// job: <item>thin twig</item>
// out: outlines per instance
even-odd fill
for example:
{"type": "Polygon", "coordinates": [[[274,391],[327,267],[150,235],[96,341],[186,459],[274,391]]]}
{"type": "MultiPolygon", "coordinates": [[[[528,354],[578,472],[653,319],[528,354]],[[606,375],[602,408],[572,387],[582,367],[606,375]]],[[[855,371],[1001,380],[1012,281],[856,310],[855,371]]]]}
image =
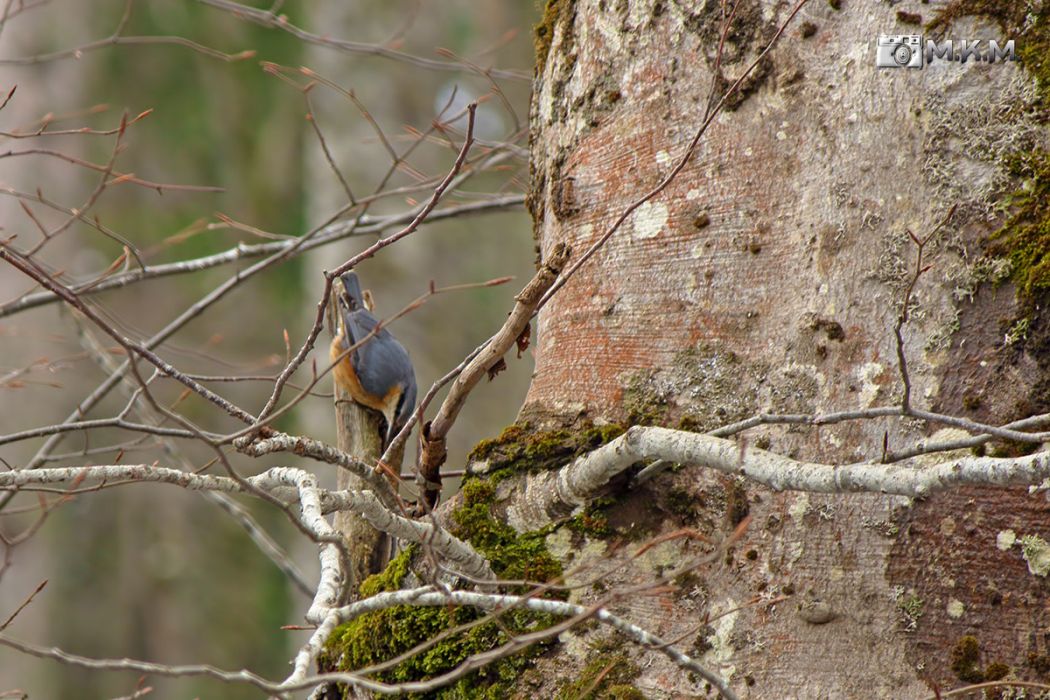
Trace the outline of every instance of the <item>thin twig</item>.
{"type": "Polygon", "coordinates": [[[325,282],[321,298],[318,303],[314,323],[300,349],[279,375],[272,393],[260,413],[260,421],[266,420],[279,400],[284,386],[292,375],[305,360],[323,329],[325,316],[331,296],[333,280],[353,268],[362,261],[371,257],[384,248],[414,233],[426,218],[435,208],[441,197],[457,176],[471,147],[475,119],[476,105],[472,104],[468,106],[468,132],[458,156],[446,176],[434,191],[430,199],[404,228],[378,241],[339,266],[335,270],[324,272],[325,282]]]}
{"type": "Polygon", "coordinates": [[[0,626],[0,632],[6,629],[22,611],[30,604],[37,594],[41,592],[47,584],[48,580],[44,578],[29,595],[8,617],[0,626]]]}
{"type": "Polygon", "coordinates": [[[785,20],[757,57],[730,87],[717,103],[713,109],[709,109],[705,118],[682,155],[668,174],[653,188],[627,206],[598,240],[594,243],[566,269],[557,281],[547,292],[537,306],[535,314],[539,312],[568,281],[620,228],[625,221],[641,206],[655,197],[668,187],[691,160],[701,139],[713,121],[721,112],[731,96],[737,92],[744,81],[771,50],[792,20],[809,0],[799,0],[785,20]]]}
{"type": "MultiPolygon", "coordinates": [[[[251,245],[240,244],[226,251],[180,262],[149,266],[145,268],[114,275],[86,290],[93,294],[127,286],[143,280],[201,271],[254,258],[285,254],[295,246],[291,240],[251,245]]],[[[312,240],[299,247],[300,254],[342,240],[351,235],[360,236],[380,234],[413,218],[416,210],[393,215],[373,218],[365,217],[357,231],[351,231],[348,222],[339,221],[322,228],[312,240]]],[[[435,210],[427,217],[430,222],[439,220],[520,207],[524,201],[524,195],[508,195],[478,202],[457,205],[435,210]]],[[[25,310],[60,301],[60,297],[49,291],[28,295],[17,301],[0,305],[0,318],[25,310]]]]}
{"type": "Polygon", "coordinates": [[[423,428],[422,447],[418,464],[418,476],[427,507],[433,507],[441,490],[440,468],[447,456],[446,437],[472,390],[514,344],[522,334],[542,296],[554,283],[570,256],[568,247],[561,245],[550,254],[534,277],[515,298],[515,305],[503,326],[457,377],[434,419],[423,428]]]}
{"type": "MultiPolygon", "coordinates": [[[[311,33],[293,24],[283,15],[279,16],[270,12],[227,0],[201,0],[202,3],[229,13],[238,18],[245,19],[267,27],[284,31],[304,42],[352,53],[377,56],[405,63],[417,67],[432,70],[459,72],[469,68],[453,62],[436,61],[408,54],[384,46],[333,38],[311,33]]],[[[532,77],[524,72],[491,68],[484,70],[488,75],[499,78],[527,81],[532,77]]]]}

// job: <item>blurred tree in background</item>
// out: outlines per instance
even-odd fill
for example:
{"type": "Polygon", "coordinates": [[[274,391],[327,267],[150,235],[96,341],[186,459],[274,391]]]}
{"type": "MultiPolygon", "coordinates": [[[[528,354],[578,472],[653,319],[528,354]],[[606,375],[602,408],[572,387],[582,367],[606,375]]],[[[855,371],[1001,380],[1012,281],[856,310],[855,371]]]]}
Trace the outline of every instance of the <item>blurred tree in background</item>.
{"type": "MultiPolygon", "coordinates": [[[[304,115],[312,108],[340,170],[355,192],[370,194],[390,164],[368,120],[343,93],[320,87],[309,98],[264,66],[310,67],[353,94],[389,135],[394,148],[403,151],[451,100],[451,113],[493,88],[488,79],[465,72],[435,71],[375,56],[332,50],[199,2],[160,0],[0,4],[0,91],[18,90],[0,114],[0,131],[28,131],[43,118],[51,129],[88,127],[111,130],[122,114],[151,113],[129,128],[115,167],[145,180],[222,188],[217,192],[111,187],[92,208],[92,216],[134,243],[151,264],[188,259],[285,236],[298,236],[331,216],[347,199],[304,115]],[[122,23],[121,35],[164,39],[90,47],[122,23]],[[217,226],[220,214],[240,223],[242,228],[217,226]]],[[[303,633],[277,630],[300,617],[308,602],[223,513],[190,492],[134,490],[105,492],[55,510],[39,539],[11,553],[13,563],[0,580],[0,610],[12,610],[45,577],[49,584],[14,626],[25,638],[82,653],[250,667],[264,675],[282,676],[303,633]],[[208,586],[216,577],[238,585],[208,586]]],[[[438,47],[482,63],[519,69],[527,77],[533,57],[528,32],[537,12],[529,3],[483,2],[278,2],[280,15],[308,32],[381,45],[441,61],[438,47]]],[[[322,267],[332,267],[375,240],[353,238],[271,268],[192,321],[163,352],[206,375],[275,373],[285,359],[284,327],[294,347],[312,323],[322,267]]],[[[514,213],[434,223],[391,255],[361,268],[383,315],[390,315],[429,286],[531,274],[533,257],[529,222],[520,208],[514,213]]],[[[50,363],[18,381],[0,382],[0,424],[7,433],[65,414],[105,376],[79,345],[70,313],[51,305],[0,321],[0,376],[45,357],[50,363]]],[[[446,372],[501,322],[514,290],[507,287],[439,296],[393,328],[413,355],[421,388],[446,372]],[[465,317],[477,334],[464,336],[465,317]]],[[[94,299],[129,336],[148,337],[229,276],[230,266],[143,282],[132,292],[104,292],[94,299]]],[[[87,200],[99,175],[55,157],[0,159],[0,216],[10,232],[27,219],[16,190],[67,203],[87,200]]],[[[97,674],[5,652],[0,652],[0,691],[16,686],[36,697],[111,697],[132,692],[136,674],[97,674]]],[[[461,464],[468,446],[512,421],[529,379],[531,361],[522,361],[475,397],[452,450],[450,465],[461,464]]],[[[122,253],[122,243],[80,224],[40,255],[78,279],[106,266],[122,253]]],[[[503,139],[524,125],[530,82],[502,80],[505,102],[491,98],[479,111],[479,138],[503,139]]],[[[110,161],[113,139],[71,135],[38,142],[2,137],[4,151],[47,148],[97,163],[110,161]]],[[[445,137],[436,134],[384,188],[409,187],[444,168],[449,156],[445,137]]],[[[296,540],[286,519],[271,507],[246,505],[312,578],[317,568],[314,545],[296,540]]],[[[334,439],[330,399],[319,396],[277,421],[279,428],[334,439]]],[[[177,697],[258,697],[258,691],[192,679],[180,682],[177,697]]],[[[230,398],[258,407],[270,384],[223,385],[230,398]]],[[[521,158],[507,161],[509,178],[483,177],[471,188],[520,187],[521,158]]],[[[26,280],[5,266],[0,272],[3,302],[26,292],[26,280]]],[[[424,191],[375,202],[369,214],[393,213],[428,194],[424,191]]],[[[0,447],[0,456],[14,465],[30,459],[40,442],[0,447]]],[[[97,445],[117,432],[67,438],[57,453],[97,445]]],[[[62,213],[28,202],[45,227],[63,220],[62,213]]],[[[202,419],[208,407],[191,399],[179,410],[202,419]]],[[[118,411],[127,397],[116,393],[100,409],[118,411]]],[[[189,445],[186,456],[203,465],[208,451],[189,445]]],[[[175,697],[164,680],[157,679],[154,697],[175,697]]],[[[157,395],[174,404],[181,392],[167,385],[157,395]]],[[[4,514],[13,530],[29,516],[4,514]]],[[[259,460],[253,470],[289,460],[259,460]]],[[[245,4],[270,10],[272,1],[245,4]]]]}

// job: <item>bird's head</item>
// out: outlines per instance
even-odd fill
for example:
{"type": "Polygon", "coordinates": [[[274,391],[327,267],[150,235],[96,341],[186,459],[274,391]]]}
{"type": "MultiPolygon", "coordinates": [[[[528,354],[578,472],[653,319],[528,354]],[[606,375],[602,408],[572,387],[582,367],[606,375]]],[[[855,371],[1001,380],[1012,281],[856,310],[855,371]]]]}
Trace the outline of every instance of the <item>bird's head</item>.
{"type": "Polygon", "coordinates": [[[338,278],[340,283],[336,285],[336,294],[337,300],[341,308],[345,312],[353,312],[363,307],[362,294],[359,281],[355,272],[347,272],[338,278]]]}

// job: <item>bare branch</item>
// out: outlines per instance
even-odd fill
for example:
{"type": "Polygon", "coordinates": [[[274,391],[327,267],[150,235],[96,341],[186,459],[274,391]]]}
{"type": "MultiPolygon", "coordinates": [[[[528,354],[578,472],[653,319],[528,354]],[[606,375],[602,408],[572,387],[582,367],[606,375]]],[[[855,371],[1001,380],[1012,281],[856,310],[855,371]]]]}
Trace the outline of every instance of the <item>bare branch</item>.
{"type": "MultiPolygon", "coordinates": [[[[0,490],[17,490],[33,486],[74,482],[130,483],[149,482],[172,484],[191,490],[253,494],[256,489],[281,496],[281,487],[293,487],[296,491],[294,498],[303,504],[303,521],[315,532],[327,537],[332,534],[327,523],[322,524],[324,514],[347,509],[355,510],[376,527],[396,537],[428,546],[451,563],[453,568],[471,577],[491,580],[493,576],[487,562],[466,543],[429,523],[414,521],[390,511],[373,492],[367,491],[358,493],[345,491],[329,492],[317,487],[315,477],[305,470],[277,467],[245,480],[246,486],[229,477],[214,476],[140,464],[136,465],[102,465],[86,467],[68,467],[0,472],[0,490]],[[304,493],[309,502],[302,503],[304,493]]],[[[375,476],[376,480],[390,487],[382,476],[375,476]]]]}
{"type": "Polygon", "coordinates": [[[986,442],[994,437],[1030,444],[1040,444],[1050,439],[1050,432],[1029,433],[1021,432],[1017,428],[1035,427],[1050,422],[1050,414],[1035,416],[1000,426],[993,426],[946,414],[937,413],[910,407],[906,410],[903,406],[885,406],[821,414],[761,414],[709,431],[708,436],[727,437],[757,426],[782,424],[809,425],[817,426],[857,420],[868,420],[879,417],[899,416],[917,418],[931,423],[948,425],[968,431],[981,434],[965,442],[954,441],[943,447],[928,447],[916,452],[906,452],[891,454],[884,458],[885,462],[896,461],[921,454],[971,447],[986,442]]]}
{"type": "Polygon", "coordinates": [[[430,548],[450,565],[451,569],[474,580],[493,581],[495,577],[488,562],[467,543],[455,537],[431,522],[422,522],[397,515],[384,506],[372,492],[338,491],[324,494],[323,499],[326,513],[329,509],[354,511],[377,529],[405,541],[417,543],[430,548]]]}
{"type": "Polygon", "coordinates": [[[297,655],[291,675],[282,683],[272,683],[249,671],[226,671],[207,665],[174,666],[126,659],[94,659],[68,653],[57,648],[48,648],[25,643],[0,634],[0,644],[35,656],[54,659],[69,664],[97,670],[132,671],[168,677],[203,676],[226,682],[245,683],[285,698],[290,692],[312,688],[326,682],[339,682],[386,694],[420,693],[434,690],[462,675],[463,671],[450,673],[432,680],[394,684],[383,684],[353,673],[344,672],[307,676],[308,669],[330,633],[341,622],[368,613],[400,605],[427,607],[467,606],[489,611],[516,607],[563,616],[591,616],[641,645],[666,656],[679,667],[697,674],[713,685],[726,700],[737,700],[736,696],[724,679],[704,667],[691,657],[658,637],[602,608],[589,608],[564,602],[519,596],[487,594],[462,591],[439,591],[429,587],[381,594],[339,609],[332,610],[297,655]]]}
{"type": "Polygon", "coordinates": [[[107,37],[71,48],[27,57],[0,59],[0,65],[27,66],[70,58],[79,59],[83,54],[116,45],[136,45],[163,44],[183,46],[210,57],[229,62],[243,60],[253,57],[256,53],[250,50],[232,54],[225,53],[179,36],[122,36],[131,16],[132,0],[127,0],[124,12],[113,32],[107,37]]]}
{"type": "MultiPolygon", "coordinates": [[[[886,463],[907,459],[917,456],[938,452],[943,452],[961,449],[967,449],[987,443],[994,437],[990,434],[983,434],[970,437],[936,443],[930,443],[922,442],[913,448],[896,452],[887,453],[881,460],[886,463]]],[[[1000,428],[1014,430],[1025,428],[1038,427],[1050,423],[1050,413],[1045,413],[1009,423],[1000,428]]],[[[1039,436],[1046,436],[1046,433],[1032,435],[1039,436]]],[[[1040,441],[1045,442],[1048,437],[1040,441]]]]}
{"type": "Polygon", "coordinates": [[[336,448],[319,441],[300,436],[293,436],[282,433],[273,433],[262,439],[252,440],[249,435],[235,440],[234,445],[239,451],[250,456],[257,457],[267,454],[282,452],[291,453],[338,466],[349,471],[373,488],[379,496],[381,501],[389,507],[395,505],[398,501],[388,481],[367,464],[336,448]]]}
{"type": "Polygon", "coordinates": [[[51,659],[70,665],[95,670],[120,671],[135,671],[161,677],[181,677],[204,676],[230,683],[237,682],[249,684],[269,692],[274,692],[278,690],[276,685],[247,670],[231,672],[222,670],[213,666],[201,664],[187,665],[169,665],[146,662],[129,659],[96,659],[68,653],[56,647],[44,647],[19,641],[0,634],[0,644],[33,656],[51,659]]]}
{"type": "Polygon", "coordinates": [[[47,584],[48,580],[44,578],[30,594],[7,618],[0,626],[0,632],[6,629],[22,611],[30,604],[37,594],[41,592],[47,584]]]}
{"type": "Polygon", "coordinates": [[[516,342],[528,324],[540,299],[555,281],[568,260],[571,251],[562,244],[552,252],[534,277],[515,298],[516,303],[503,326],[461,372],[451,388],[436,416],[424,429],[418,473],[428,506],[433,506],[441,489],[440,469],[447,455],[445,439],[471,391],[478,383],[516,342]]]}
{"type": "MultiPolygon", "coordinates": [[[[180,191],[221,193],[225,188],[210,186],[186,185],[162,183],[142,179],[131,173],[123,173],[114,169],[109,165],[101,165],[57,151],[50,149],[32,148],[19,151],[9,150],[0,154],[0,159],[24,156],[37,156],[41,155],[55,158],[104,174],[106,185],[121,183],[130,183],[160,192],[167,190],[180,191]],[[114,180],[108,180],[109,176],[113,176],[114,180]]],[[[128,120],[126,126],[131,124],[133,120],[128,120]]],[[[33,135],[35,136],[47,134],[48,132],[33,135]]]]}
{"type": "Polygon", "coordinates": [[[314,594],[314,590],[302,572],[278,544],[260,525],[256,519],[235,500],[224,494],[213,491],[203,491],[202,496],[229,515],[248,535],[264,555],[268,558],[281,570],[297,590],[311,598],[314,594]]]}
{"type": "Polygon", "coordinates": [[[105,465],[86,467],[64,467],[0,472],[0,489],[14,490],[39,485],[69,483],[152,482],[180,486],[187,489],[250,494],[256,489],[277,494],[282,487],[292,487],[302,508],[302,523],[318,535],[322,549],[322,589],[329,589],[323,596],[319,593],[308,619],[314,618],[322,607],[333,607],[335,596],[331,591],[338,576],[332,572],[326,585],[324,571],[327,542],[339,536],[323,518],[324,513],[350,509],[359,513],[377,528],[387,533],[431,548],[447,559],[454,568],[469,576],[491,580],[493,575],[484,558],[460,539],[427,523],[420,523],[387,510],[372,491],[339,491],[332,493],[319,488],[314,475],[301,469],[275,467],[245,480],[243,485],[232,478],[139,464],[135,465],[105,465]]]}
{"type": "MultiPolygon", "coordinates": [[[[296,241],[288,240],[254,245],[239,244],[234,248],[220,253],[172,263],[157,265],[113,275],[87,289],[72,288],[78,293],[96,293],[126,286],[143,280],[201,271],[253,258],[285,254],[295,247],[296,241]]],[[[361,225],[355,229],[346,221],[335,222],[324,227],[308,242],[298,247],[298,252],[303,253],[331,243],[343,240],[349,236],[375,235],[402,224],[416,216],[416,209],[398,214],[380,217],[363,217],[361,225]]],[[[455,205],[433,211],[427,216],[430,222],[461,216],[504,210],[521,206],[525,195],[508,195],[471,203],[455,205]]],[[[60,301],[59,297],[49,290],[27,295],[18,300],[0,305],[0,318],[28,309],[60,301]]]]}
{"type": "Polygon", "coordinates": [[[353,268],[362,261],[372,257],[381,250],[415,232],[425,219],[434,209],[442,196],[454,181],[465,161],[473,142],[473,130],[475,122],[476,104],[472,103],[468,107],[468,129],[461,150],[446,176],[433,192],[428,202],[422,206],[410,222],[399,231],[378,241],[339,266],[334,271],[325,271],[325,281],[322,296],[318,303],[314,323],[300,349],[279,375],[272,393],[260,413],[260,421],[264,420],[270,415],[279,399],[285,384],[306,358],[324,327],[324,320],[331,296],[333,280],[353,268]]]}
{"type": "MultiPolygon", "coordinates": [[[[1029,681],[1013,680],[998,680],[966,685],[962,687],[946,691],[940,690],[933,695],[927,696],[927,700],[940,700],[962,696],[973,696],[976,691],[1000,688],[1009,688],[1030,689],[1044,691],[1039,695],[1045,695],[1050,689],[1050,684],[1029,681]]],[[[1015,697],[1027,697],[1024,695],[1019,695],[1015,697]]],[[[986,696],[982,692],[982,698],[986,696]]]]}
{"type": "Polygon", "coordinates": [[[535,529],[567,515],[602,492],[610,479],[636,463],[660,459],[679,464],[699,466],[743,477],[777,491],[790,490],[824,493],[881,493],[917,497],[963,485],[1035,485],[1050,477],[1050,453],[1043,452],[1016,458],[967,457],[920,467],[867,463],[842,466],[803,462],[755,448],[745,448],[733,441],[706,435],[655,427],[635,427],[629,429],[625,434],[556,471],[530,475],[523,494],[508,509],[508,519],[519,530],[535,529]]]}
{"type": "Polygon", "coordinates": [[[221,408],[232,416],[248,423],[255,422],[253,416],[185,375],[158,356],[145,345],[131,340],[118,332],[70,290],[56,281],[31,261],[4,244],[0,243],[0,258],[5,260],[31,278],[61,297],[69,304],[85,315],[121,345],[130,354],[138,354],[170,377],[180,382],[196,393],[221,408]]]}
{"type": "MultiPolygon", "coordinates": [[[[471,69],[471,67],[452,62],[437,61],[416,56],[378,45],[332,38],[311,33],[289,22],[285,16],[227,0],[200,0],[204,4],[230,13],[237,17],[246,19],[266,27],[284,31],[305,42],[352,53],[377,56],[390,59],[410,65],[431,70],[458,72],[471,69]]],[[[532,76],[519,71],[493,69],[485,69],[486,74],[496,78],[500,78],[527,81],[532,76]]]]}
{"type": "Polygon", "coordinates": [[[5,435],[0,435],[0,445],[12,443],[39,437],[100,428],[118,428],[131,431],[163,436],[194,439],[198,437],[191,432],[183,429],[135,423],[117,417],[111,418],[68,422],[29,429],[5,435]]]}

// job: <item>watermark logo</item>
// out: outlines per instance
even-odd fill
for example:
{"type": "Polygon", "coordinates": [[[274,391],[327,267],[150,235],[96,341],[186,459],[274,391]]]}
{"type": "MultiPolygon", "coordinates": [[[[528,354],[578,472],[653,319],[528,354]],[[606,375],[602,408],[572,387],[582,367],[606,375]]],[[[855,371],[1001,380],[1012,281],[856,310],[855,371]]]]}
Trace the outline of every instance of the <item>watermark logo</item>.
{"type": "Polygon", "coordinates": [[[1018,60],[1015,51],[1015,43],[1013,39],[1007,40],[1002,46],[995,40],[943,40],[939,42],[927,38],[924,43],[922,35],[879,35],[877,40],[876,67],[900,67],[920,69],[936,60],[953,61],[963,64],[970,60],[981,62],[993,63],[1018,60]]]}

